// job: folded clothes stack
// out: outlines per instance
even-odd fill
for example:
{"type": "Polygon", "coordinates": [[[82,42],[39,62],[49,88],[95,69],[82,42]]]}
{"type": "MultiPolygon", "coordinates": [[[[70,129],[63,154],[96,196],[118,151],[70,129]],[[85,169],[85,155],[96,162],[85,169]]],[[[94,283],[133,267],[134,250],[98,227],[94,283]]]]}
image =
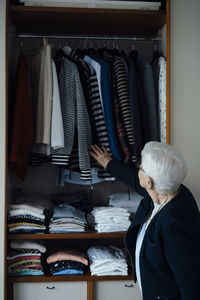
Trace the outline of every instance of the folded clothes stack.
{"type": "Polygon", "coordinates": [[[87,220],[89,225],[99,232],[111,232],[126,231],[130,225],[131,223],[130,218],[130,214],[127,209],[115,207],[110,207],[107,206],[103,207],[94,207],[92,211],[87,215],[87,220]]]}
{"type": "Polygon", "coordinates": [[[126,276],[128,273],[128,266],[125,253],[123,250],[113,246],[106,247],[104,246],[93,246],[95,247],[90,247],[87,251],[88,256],[89,258],[91,275],[104,276],[119,275],[126,276]]]}
{"type": "Polygon", "coordinates": [[[85,213],[65,203],[64,203],[57,206],[54,206],[53,211],[53,215],[49,224],[49,230],[51,233],[55,233],[76,232],[84,232],[85,230],[86,221],[85,217],[85,213]]]}
{"type": "Polygon", "coordinates": [[[110,195],[109,198],[109,206],[125,208],[131,213],[135,213],[138,207],[143,196],[142,196],[135,192],[125,193],[121,192],[119,193],[115,193],[110,195]]]}
{"type": "Polygon", "coordinates": [[[10,248],[12,248],[8,251],[7,260],[7,268],[8,274],[13,276],[24,275],[44,275],[44,273],[41,261],[41,255],[46,252],[46,248],[43,242],[41,241],[17,240],[13,240],[15,241],[11,241],[10,248]]]}
{"type": "Polygon", "coordinates": [[[67,204],[79,209],[82,211],[87,212],[88,210],[88,199],[89,201],[87,194],[84,192],[75,192],[70,194],[68,193],[54,193],[51,198],[53,205],[59,205],[57,204],[67,203],[67,204]]]}
{"type": "Polygon", "coordinates": [[[64,275],[83,274],[88,264],[88,260],[85,254],[77,251],[75,250],[66,250],[64,251],[60,251],[53,254],[47,257],[47,261],[51,274],[55,276],[56,275],[64,275]]]}
{"type": "Polygon", "coordinates": [[[45,202],[42,196],[28,196],[26,197],[21,197],[21,201],[10,205],[9,207],[7,227],[9,232],[22,233],[44,233],[46,229],[46,217],[44,213],[45,207],[44,205],[38,203],[45,203],[45,202]]]}

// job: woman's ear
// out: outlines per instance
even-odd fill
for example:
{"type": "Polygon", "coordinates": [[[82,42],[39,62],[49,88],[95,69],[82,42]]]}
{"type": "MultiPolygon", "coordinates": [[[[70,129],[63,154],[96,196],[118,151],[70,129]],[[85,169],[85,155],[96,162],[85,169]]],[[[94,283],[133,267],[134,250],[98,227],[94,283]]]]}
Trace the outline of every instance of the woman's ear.
{"type": "Polygon", "coordinates": [[[147,189],[149,190],[153,188],[153,183],[152,179],[148,176],[147,177],[147,189]]]}

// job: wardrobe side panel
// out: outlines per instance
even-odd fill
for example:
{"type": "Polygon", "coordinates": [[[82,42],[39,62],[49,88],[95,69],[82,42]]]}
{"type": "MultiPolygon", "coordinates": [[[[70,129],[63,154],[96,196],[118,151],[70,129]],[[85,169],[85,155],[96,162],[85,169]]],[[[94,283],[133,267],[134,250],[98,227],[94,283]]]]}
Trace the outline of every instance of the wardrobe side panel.
{"type": "Polygon", "coordinates": [[[4,258],[5,256],[5,199],[6,195],[5,184],[6,179],[5,176],[6,158],[5,160],[6,154],[6,96],[7,98],[6,90],[6,0],[1,0],[0,3],[0,100],[1,98],[0,105],[0,192],[1,190],[0,197],[0,242],[0,258],[1,256],[0,263],[0,299],[4,300],[5,284],[4,280],[5,262],[4,258]]]}

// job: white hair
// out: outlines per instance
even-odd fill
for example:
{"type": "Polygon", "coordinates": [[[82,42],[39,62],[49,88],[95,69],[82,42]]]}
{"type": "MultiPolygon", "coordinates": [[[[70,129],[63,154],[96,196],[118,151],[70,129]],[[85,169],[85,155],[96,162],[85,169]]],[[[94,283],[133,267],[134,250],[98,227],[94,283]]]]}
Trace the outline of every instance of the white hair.
{"type": "Polygon", "coordinates": [[[146,143],[142,151],[141,156],[142,157],[141,162],[142,168],[147,175],[152,179],[154,186],[155,190],[162,194],[169,194],[177,191],[180,185],[183,181],[187,173],[187,167],[186,163],[181,154],[174,149],[171,145],[161,144],[163,143],[153,141],[146,143]]]}

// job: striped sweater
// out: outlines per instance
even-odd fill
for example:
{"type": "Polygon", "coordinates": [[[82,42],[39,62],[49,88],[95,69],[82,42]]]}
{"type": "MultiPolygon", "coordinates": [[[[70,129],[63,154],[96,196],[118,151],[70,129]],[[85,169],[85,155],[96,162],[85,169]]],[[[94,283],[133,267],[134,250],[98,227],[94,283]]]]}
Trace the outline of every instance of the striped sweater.
{"type": "MultiPolygon", "coordinates": [[[[90,120],[92,119],[91,124],[93,128],[93,134],[95,134],[95,142],[100,146],[104,146],[111,156],[112,158],[108,136],[102,104],[100,97],[100,92],[96,73],[94,69],[90,65],[87,61],[92,59],[88,57],[83,60],[80,56],[76,54],[74,50],[67,46],[63,50],[66,56],[75,63],[78,69],[81,76],[81,82],[84,87],[83,91],[85,96],[87,106],[90,113],[90,120]],[[87,93],[84,92],[87,90],[87,93]]],[[[75,139],[73,148],[73,152],[70,158],[69,166],[71,170],[79,171],[78,164],[78,145],[75,139]]],[[[99,177],[104,178],[110,178],[110,176],[103,168],[99,166],[95,160],[91,159],[91,167],[98,167],[98,173],[99,177]]],[[[81,179],[86,180],[90,180],[89,174],[85,172],[81,172],[81,179]]]]}
{"type": "Polygon", "coordinates": [[[122,116],[123,121],[131,150],[132,158],[132,162],[136,162],[136,158],[134,152],[134,140],[133,129],[131,121],[130,105],[128,89],[128,78],[126,68],[124,64],[123,59],[119,57],[116,57],[113,66],[113,70],[115,75],[116,87],[116,91],[122,116]]]}
{"type": "Polygon", "coordinates": [[[89,151],[92,140],[91,139],[91,129],[87,110],[84,96],[81,84],[78,70],[75,64],[66,58],[64,58],[60,76],[60,85],[59,83],[61,102],[62,111],[64,130],[64,142],[65,146],[61,149],[53,150],[52,157],[52,163],[59,165],[68,165],[70,156],[72,152],[74,140],[75,132],[75,128],[77,128],[78,136],[78,143],[79,165],[81,171],[88,174],[90,171],[90,160],[88,151],[89,151]]]}

